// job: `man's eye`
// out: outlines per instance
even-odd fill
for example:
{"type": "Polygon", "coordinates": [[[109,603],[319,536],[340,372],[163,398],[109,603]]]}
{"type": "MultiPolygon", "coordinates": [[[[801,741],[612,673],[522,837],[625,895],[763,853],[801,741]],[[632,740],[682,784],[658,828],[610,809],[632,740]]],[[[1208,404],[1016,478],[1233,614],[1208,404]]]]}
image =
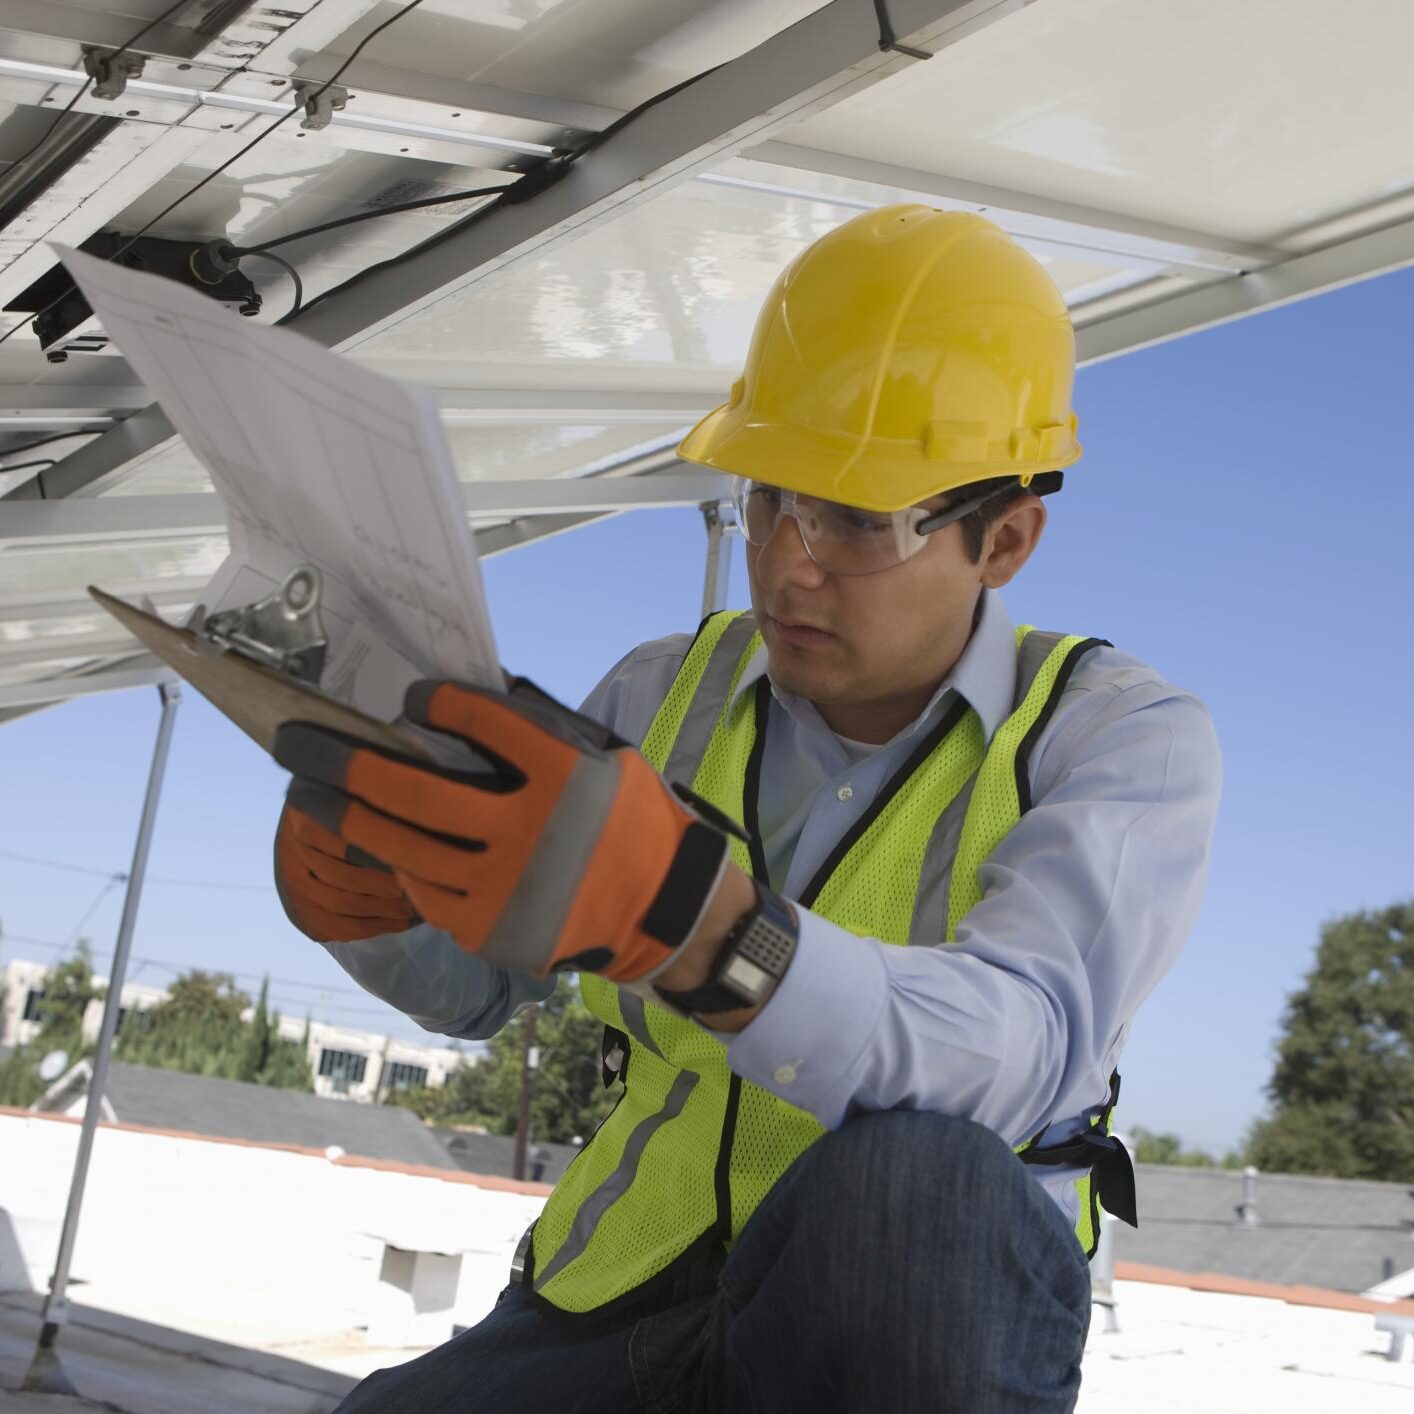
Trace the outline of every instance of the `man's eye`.
{"type": "Polygon", "coordinates": [[[847,512],[840,518],[844,527],[850,534],[857,536],[882,535],[891,526],[891,522],[863,513],[853,513],[847,512]]]}

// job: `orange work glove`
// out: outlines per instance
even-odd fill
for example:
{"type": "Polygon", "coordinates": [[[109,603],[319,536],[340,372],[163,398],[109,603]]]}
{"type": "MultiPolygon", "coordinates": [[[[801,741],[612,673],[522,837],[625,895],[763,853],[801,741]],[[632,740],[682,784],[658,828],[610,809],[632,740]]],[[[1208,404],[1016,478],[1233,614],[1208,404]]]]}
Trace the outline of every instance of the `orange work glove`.
{"type": "Polygon", "coordinates": [[[460,946],[497,965],[543,976],[553,969],[585,969],[624,983],[662,970],[693,932],[727,864],[726,836],[678,798],[642,756],[600,725],[564,707],[524,680],[513,680],[509,696],[444,681],[413,684],[403,710],[409,721],[461,739],[487,763],[483,770],[428,766],[309,723],[286,723],[276,735],[275,758],[295,775],[289,799],[350,844],[387,864],[420,917],[451,934],[460,946]]]}
{"type": "Polygon", "coordinates": [[[277,890],[288,917],[304,934],[317,941],[344,942],[404,931],[419,920],[394,875],[375,861],[358,862],[358,851],[351,851],[339,837],[287,802],[278,825],[275,848],[275,874],[277,890]]]}

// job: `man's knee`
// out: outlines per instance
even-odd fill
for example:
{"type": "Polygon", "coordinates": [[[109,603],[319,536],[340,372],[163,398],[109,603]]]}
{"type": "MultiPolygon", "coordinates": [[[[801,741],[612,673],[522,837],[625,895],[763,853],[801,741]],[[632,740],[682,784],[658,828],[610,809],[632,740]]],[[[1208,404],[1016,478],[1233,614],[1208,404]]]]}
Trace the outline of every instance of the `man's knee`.
{"type": "Polygon", "coordinates": [[[976,1211],[1015,1203],[1019,1195],[1029,1196],[1030,1177],[1007,1144],[991,1130],[966,1119],[925,1111],[895,1110],[857,1116],[822,1138],[804,1157],[810,1169],[807,1181],[811,1187],[839,1190],[841,1198],[877,1203],[886,1192],[895,1203],[913,1198],[934,1208],[942,1205],[976,1211]]]}

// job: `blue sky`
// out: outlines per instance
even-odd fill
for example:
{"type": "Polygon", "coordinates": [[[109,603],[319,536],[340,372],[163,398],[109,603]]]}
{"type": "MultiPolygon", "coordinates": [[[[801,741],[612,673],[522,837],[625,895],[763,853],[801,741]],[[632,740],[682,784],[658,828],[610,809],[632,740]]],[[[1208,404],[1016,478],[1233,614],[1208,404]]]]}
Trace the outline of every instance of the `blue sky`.
{"type": "MultiPolygon", "coordinates": [[[[1413,689],[1409,531],[1414,524],[1408,331],[1414,324],[1414,272],[1403,272],[1082,371],[1077,397],[1086,456],[1070,474],[1039,555],[1004,596],[1016,621],[1104,636],[1204,697],[1225,749],[1226,785],[1205,907],[1177,967],[1141,1011],[1126,1055],[1123,1118],[1216,1149],[1235,1143],[1261,1107],[1282,1003],[1310,965],[1321,921],[1414,894],[1414,767],[1406,735],[1413,689]]],[[[160,984],[190,966],[235,972],[250,989],[268,972],[281,1009],[366,1028],[421,1034],[351,984],[323,952],[288,926],[268,885],[270,838],[284,787],[283,773],[190,691],[181,708],[134,949],[136,980],[160,984]],[[238,887],[200,888],[168,880],[203,880],[238,887]]],[[[0,819],[0,957],[48,961],[70,936],[105,886],[102,877],[23,864],[10,854],[49,858],[100,871],[127,869],[159,710],[154,689],[74,702],[0,727],[0,763],[8,808],[0,819]]],[[[486,581],[505,663],[576,701],[621,654],[642,640],[696,625],[704,535],[695,512],[638,512],[487,562],[486,581]]],[[[111,948],[121,905],[113,888],[82,927],[98,949],[111,948]]],[[[733,601],[746,602],[738,551],[733,601]]]]}

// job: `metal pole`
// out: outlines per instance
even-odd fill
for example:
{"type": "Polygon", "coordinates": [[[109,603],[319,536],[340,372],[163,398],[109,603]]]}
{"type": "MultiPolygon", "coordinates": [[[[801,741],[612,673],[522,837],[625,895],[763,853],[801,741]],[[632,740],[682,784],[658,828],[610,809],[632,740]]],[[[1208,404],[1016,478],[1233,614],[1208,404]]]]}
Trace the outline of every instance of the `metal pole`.
{"type": "Polygon", "coordinates": [[[46,1393],[77,1393],[61,1366],[55,1347],[59,1331],[66,1324],[68,1312],[66,1292],[94,1137],[101,1110],[121,1001],[121,994],[180,693],[175,681],[158,684],[162,710],[132,862],[104,1008],[56,1263],[42,1311],[42,1325],[36,1349],[21,1388],[46,1393]]]}
{"type": "Polygon", "coordinates": [[[1105,1334],[1117,1333],[1119,1329],[1116,1300],[1114,1290],[1116,1251],[1116,1231],[1118,1220],[1108,1213],[1101,1213],[1101,1225],[1097,1249],[1090,1267],[1093,1304],[1101,1307],[1105,1313],[1105,1334]]]}
{"type": "Polygon", "coordinates": [[[530,1106],[535,1073],[538,1063],[538,1049],[535,1042],[538,1005],[532,1005],[525,1010],[523,1028],[523,1059],[513,1163],[513,1177],[517,1180],[525,1180],[526,1164],[530,1119],[530,1106]]]}
{"type": "Polygon", "coordinates": [[[721,507],[715,503],[702,507],[708,542],[702,608],[702,617],[725,608],[729,590],[732,545],[731,534],[733,527],[723,516],[721,507]]]}

